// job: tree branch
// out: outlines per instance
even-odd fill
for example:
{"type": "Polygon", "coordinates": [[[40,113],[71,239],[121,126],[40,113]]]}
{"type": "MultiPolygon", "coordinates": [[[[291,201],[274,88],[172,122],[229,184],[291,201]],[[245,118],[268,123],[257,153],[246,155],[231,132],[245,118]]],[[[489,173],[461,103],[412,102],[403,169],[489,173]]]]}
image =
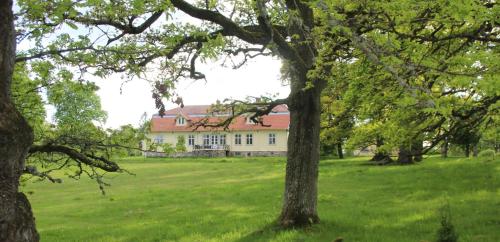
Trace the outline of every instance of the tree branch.
{"type": "Polygon", "coordinates": [[[270,38],[260,31],[258,32],[251,32],[239,26],[234,22],[232,20],[217,12],[212,11],[196,7],[190,4],[183,0],[171,0],[171,2],[175,7],[189,15],[200,20],[204,20],[220,25],[229,35],[233,35],[247,42],[254,44],[259,44],[263,45],[267,44],[266,40],[270,38]]]}
{"type": "Polygon", "coordinates": [[[206,128],[218,128],[222,127],[226,130],[228,129],[233,120],[242,115],[250,113],[252,114],[249,117],[253,122],[260,125],[265,127],[269,127],[269,125],[264,124],[262,119],[259,118],[266,115],[272,112],[272,111],[276,106],[288,103],[288,98],[280,99],[273,100],[269,102],[249,102],[238,100],[234,100],[227,104],[223,104],[215,107],[212,111],[214,113],[229,113],[229,117],[224,119],[219,122],[210,122],[209,117],[203,119],[190,125],[196,130],[201,127],[206,128]],[[236,111],[237,108],[241,108],[240,110],[236,111]]]}
{"type": "Polygon", "coordinates": [[[117,164],[102,157],[98,157],[93,155],[81,153],[74,149],[66,146],[60,145],[46,144],[44,145],[34,145],[29,149],[29,154],[40,153],[59,153],[65,155],[79,163],[83,163],[92,167],[96,167],[109,172],[116,172],[122,170],[117,164]]]}

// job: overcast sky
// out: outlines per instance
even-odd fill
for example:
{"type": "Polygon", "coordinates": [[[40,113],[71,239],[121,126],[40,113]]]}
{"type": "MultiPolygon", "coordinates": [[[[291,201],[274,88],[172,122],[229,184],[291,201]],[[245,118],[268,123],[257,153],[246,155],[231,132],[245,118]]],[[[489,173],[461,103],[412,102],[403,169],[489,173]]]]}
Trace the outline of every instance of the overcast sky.
{"type": "MultiPolygon", "coordinates": [[[[223,67],[216,63],[206,64],[200,64],[196,67],[205,74],[207,78],[207,82],[201,80],[195,81],[189,80],[185,80],[181,82],[176,90],[182,97],[185,105],[192,105],[211,104],[218,100],[222,100],[226,98],[244,99],[247,96],[256,96],[268,94],[279,94],[279,97],[286,97],[289,93],[289,87],[281,85],[279,78],[279,71],[281,63],[278,59],[270,57],[262,56],[249,61],[245,66],[235,70],[229,67],[223,67]]],[[[117,128],[122,125],[129,124],[137,126],[144,111],[150,117],[157,112],[154,105],[154,101],[151,97],[152,94],[150,84],[142,80],[134,80],[123,84],[122,93],[120,93],[120,87],[124,81],[118,73],[104,80],[100,79],[93,79],[100,88],[98,94],[101,98],[102,107],[108,113],[108,117],[105,127],[117,128]]],[[[177,107],[175,104],[166,101],[167,109],[177,107]]]]}
{"type": "MultiPolygon", "coordinates": [[[[235,70],[230,67],[222,67],[219,61],[213,61],[206,64],[197,62],[196,69],[206,75],[207,82],[200,80],[193,82],[193,80],[182,80],[175,91],[183,98],[185,105],[207,105],[226,98],[243,99],[248,96],[258,96],[268,94],[279,94],[279,99],[288,96],[290,87],[281,85],[279,72],[281,63],[277,58],[268,56],[259,56],[248,61],[244,66],[235,70]]],[[[85,76],[88,80],[96,83],[101,89],[97,92],[100,97],[103,110],[108,113],[107,122],[103,125],[107,128],[115,128],[127,124],[138,125],[144,112],[150,117],[157,112],[152,95],[151,86],[147,81],[137,79],[124,83],[126,79],[120,74],[116,74],[104,79],[90,76],[85,76]]],[[[182,13],[178,13],[172,16],[173,21],[188,22],[192,24],[199,24],[199,20],[194,19],[182,13]]],[[[74,35],[85,33],[84,28],[74,30],[64,25],[58,31],[70,33],[74,35]]],[[[34,43],[27,41],[22,41],[17,50],[29,50],[34,43]]],[[[47,120],[51,123],[54,107],[47,105],[47,120]]],[[[164,102],[168,109],[178,107],[174,103],[164,102]]],[[[156,25],[163,22],[159,21],[156,25]]]]}

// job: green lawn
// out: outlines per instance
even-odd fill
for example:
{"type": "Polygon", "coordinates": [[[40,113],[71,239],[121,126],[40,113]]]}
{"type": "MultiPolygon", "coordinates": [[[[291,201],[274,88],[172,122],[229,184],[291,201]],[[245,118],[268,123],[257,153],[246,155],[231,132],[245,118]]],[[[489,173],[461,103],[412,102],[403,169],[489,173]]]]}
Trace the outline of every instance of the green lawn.
{"type": "Polygon", "coordinates": [[[322,160],[320,164],[318,211],[322,220],[321,224],[305,230],[277,230],[273,223],[280,212],[284,181],[284,158],[224,158],[202,159],[152,159],[136,158],[119,163],[135,175],[119,174],[108,174],[108,180],[113,185],[107,188],[107,196],[102,196],[95,182],[87,179],[76,181],[66,178],[62,184],[50,184],[46,182],[27,183],[23,190],[32,193],[29,197],[33,207],[42,241],[262,241],[331,241],[340,236],[346,241],[418,241],[434,241],[439,225],[439,208],[449,202],[452,213],[452,219],[461,241],[500,241],[500,161],[451,158],[444,160],[437,158],[427,158],[420,164],[409,166],[368,166],[365,158],[338,160],[322,160]]]}

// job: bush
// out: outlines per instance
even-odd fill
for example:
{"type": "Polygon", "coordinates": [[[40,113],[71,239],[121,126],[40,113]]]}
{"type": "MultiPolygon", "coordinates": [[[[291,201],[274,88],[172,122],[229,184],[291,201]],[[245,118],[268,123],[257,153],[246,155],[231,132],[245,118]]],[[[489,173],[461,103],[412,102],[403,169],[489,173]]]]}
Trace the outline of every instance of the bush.
{"type": "Polygon", "coordinates": [[[169,155],[175,153],[175,149],[173,148],[171,144],[167,143],[164,143],[162,146],[162,150],[165,154],[169,155]]]}
{"type": "Polygon", "coordinates": [[[451,211],[449,205],[447,205],[442,208],[441,209],[441,226],[438,230],[437,235],[437,242],[454,242],[458,241],[458,235],[455,231],[454,227],[451,220],[451,211]]]}
{"type": "Polygon", "coordinates": [[[185,137],[183,136],[178,136],[177,139],[176,148],[174,149],[178,152],[186,152],[187,150],[186,146],[185,145],[185,137]]]}
{"type": "Polygon", "coordinates": [[[486,149],[488,150],[484,150],[478,153],[478,157],[483,157],[494,158],[495,156],[495,151],[491,149],[486,149]]]}

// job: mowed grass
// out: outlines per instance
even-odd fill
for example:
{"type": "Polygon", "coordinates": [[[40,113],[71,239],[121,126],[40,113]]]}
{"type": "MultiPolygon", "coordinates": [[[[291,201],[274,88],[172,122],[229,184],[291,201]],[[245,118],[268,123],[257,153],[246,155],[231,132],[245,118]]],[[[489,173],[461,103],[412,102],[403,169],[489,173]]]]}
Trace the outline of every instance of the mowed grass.
{"type": "Polygon", "coordinates": [[[454,158],[443,159],[431,157],[416,165],[404,166],[369,166],[366,158],[353,158],[342,160],[321,160],[320,165],[318,211],[322,221],[311,228],[296,230],[278,230],[274,224],[280,212],[284,185],[285,158],[222,158],[200,159],[154,159],[134,158],[121,161],[120,165],[136,175],[107,174],[107,181],[113,185],[106,188],[107,196],[102,196],[95,182],[84,178],[78,181],[66,178],[62,184],[51,184],[47,182],[27,182],[22,190],[33,193],[28,196],[32,204],[42,241],[252,241],[332,241],[340,236],[346,241],[435,241],[436,232],[440,225],[440,208],[448,203],[451,209],[452,220],[461,241],[500,241],[500,162],[476,159],[454,158]]]}

